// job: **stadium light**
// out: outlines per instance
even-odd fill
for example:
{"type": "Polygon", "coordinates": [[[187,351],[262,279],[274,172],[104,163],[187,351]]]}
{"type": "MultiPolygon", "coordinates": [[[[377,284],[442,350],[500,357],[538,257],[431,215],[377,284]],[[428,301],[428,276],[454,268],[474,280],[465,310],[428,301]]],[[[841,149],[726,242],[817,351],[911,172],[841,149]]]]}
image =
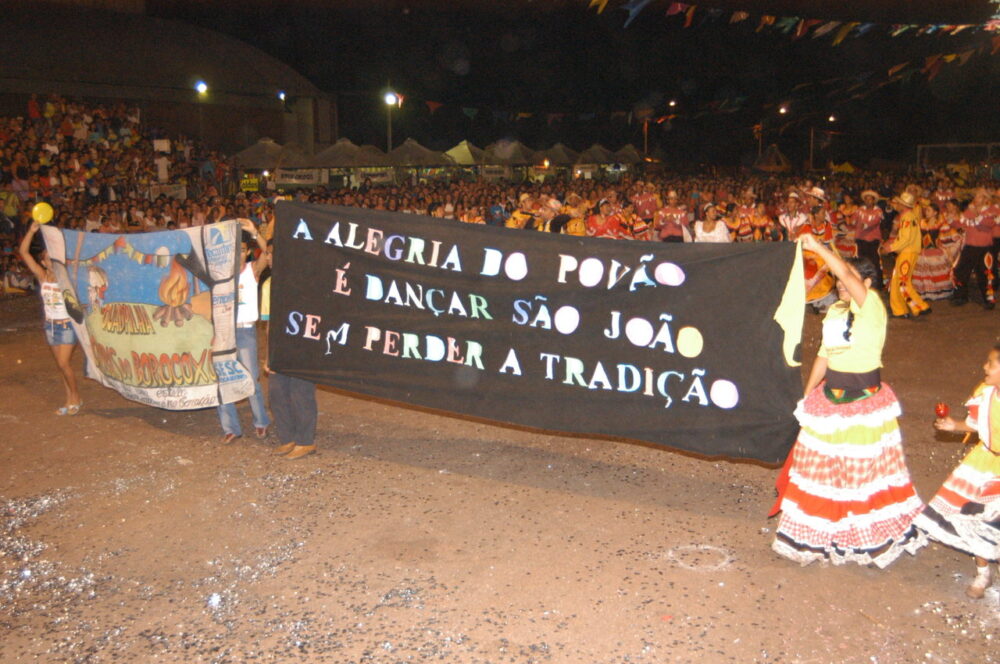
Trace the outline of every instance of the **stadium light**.
{"type": "Polygon", "coordinates": [[[398,105],[400,101],[399,97],[394,91],[390,90],[384,94],[384,100],[387,110],[387,152],[392,151],[392,110],[393,106],[398,105]]]}

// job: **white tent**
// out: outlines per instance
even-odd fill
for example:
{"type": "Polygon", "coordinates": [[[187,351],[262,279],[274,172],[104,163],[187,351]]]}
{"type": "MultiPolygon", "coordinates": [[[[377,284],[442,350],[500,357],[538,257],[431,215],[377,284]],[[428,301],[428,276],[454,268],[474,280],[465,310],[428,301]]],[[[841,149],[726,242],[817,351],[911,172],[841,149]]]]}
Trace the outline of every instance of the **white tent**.
{"type": "Polygon", "coordinates": [[[485,149],[486,155],[486,163],[491,164],[517,166],[529,165],[541,160],[536,157],[536,153],[519,141],[501,140],[490,145],[485,149]]]}
{"type": "Polygon", "coordinates": [[[545,150],[541,151],[536,155],[549,160],[551,165],[560,166],[568,166],[575,163],[580,154],[570,149],[560,142],[545,150]]]}
{"type": "Polygon", "coordinates": [[[377,147],[369,144],[366,144],[359,147],[358,152],[358,166],[386,166],[390,165],[390,161],[388,155],[377,147]]]}
{"type": "Polygon", "coordinates": [[[293,143],[289,143],[282,147],[278,154],[274,168],[294,169],[311,167],[311,157],[307,155],[303,148],[297,144],[293,143]]]}
{"type": "Polygon", "coordinates": [[[346,138],[341,138],[337,142],[313,156],[311,162],[313,166],[324,168],[347,168],[365,165],[361,163],[360,147],[346,138]]]}
{"type": "Polygon", "coordinates": [[[633,164],[641,163],[643,161],[643,157],[633,145],[628,144],[613,154],[616,163],[633,164]]]}
{"type": "Polygon", "coordinates": [[[282,146],[270,138],[260,138],[257,143],[237,153],[234,157],[234,161],[237,167],[247,169],[273,169],[282,150],[282,146]]]}
{"type": "Polygon", "coordinates": [[[464,140],[444,153],[457,164],[469,166],[483,163],[486,156],[485,152],[468,141],[464,140]]]}
{"type": "Polygon", "coordinates": [[[403,144],[389,152],[390,163],[396,166],[439,166],[454,165],[453,161],[443,153],[433,151],[424,147],[412,138],[408,138],[403,144]]]}
{"type": "Polygon", "coordinates": [[[575,163],[580,164],[611,164],[617,161],[614,155],[611,151],[599,144],[595,144],[580,153],[575,163]]]}

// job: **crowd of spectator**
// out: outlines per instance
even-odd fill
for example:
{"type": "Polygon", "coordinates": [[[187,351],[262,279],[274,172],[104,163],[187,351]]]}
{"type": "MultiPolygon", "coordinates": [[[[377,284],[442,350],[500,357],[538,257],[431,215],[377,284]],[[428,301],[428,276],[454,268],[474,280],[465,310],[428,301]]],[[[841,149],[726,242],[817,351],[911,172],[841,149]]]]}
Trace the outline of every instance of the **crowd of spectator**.
{"type": "MultiPolygon", "coordinates": [[[[978,195],[978,225],[987,224],[1000,246],[1000,200],[994,182],[957,180],[941,173],[899,175],[867,173],[806,178],[745,172],[680,175],[650,172],[609,181],[574,179],[518,184],[480,179],[377,186],[366,180],[359,187],[299,189],[289,195],[306,201],[427,215],[517,229],[647,241],[792,241],[806,230],[845,253],[856,253],[855,237],[860,231],[857,211],[867,202],[881,211],[876,239],[888,240],[893,236],[894,198],[908,192],[921,204],[922,229],[928,233],[950,235],[961,241],[968,225],[961,215],[978,195]],[[874,200],[861,201],[863,192],[874,200]]],[[[0,237],[4,286],[9,289],[27,287],[31,279],[13,253],[17,238],[30,225],[32,205],[41,200],[52,204],[58,226],[90,232],[144,232],[191,227],[233,217],[247,217],[269,234],[275,193],[238,192],[231,161],[185,137],[171,137],[143,125],[140,109],[124,102],[101,105],[68,100],[54,94],[42,99],[32,96],[22,117],[0,118],[0,237]]]]}

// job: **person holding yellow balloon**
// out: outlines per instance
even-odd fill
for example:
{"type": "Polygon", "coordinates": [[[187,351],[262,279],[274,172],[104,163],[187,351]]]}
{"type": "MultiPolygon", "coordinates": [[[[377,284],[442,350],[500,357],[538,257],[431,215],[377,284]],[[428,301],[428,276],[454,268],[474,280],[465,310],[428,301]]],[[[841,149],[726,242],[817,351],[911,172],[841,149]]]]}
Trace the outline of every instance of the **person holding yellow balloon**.
{"type": "Polygon", "coordinates": [[[33,222],[20,243],[19,253],[27,266],[39,283],[39,290],[43,301],[45,317],[44,327],[47,340],[60,372],[65,391],[65,404],[55,412],[61,416],[77,414],[83,404],[78,390],[75,376],[71,363],[72,356],[78,344],[78,340],[50,259],[45,248],[33,255],[31,251],[31,244],[41,225],[52,220],[53,212],[51,206],[46,203],[38,203],[32,210],[33,222]]]}

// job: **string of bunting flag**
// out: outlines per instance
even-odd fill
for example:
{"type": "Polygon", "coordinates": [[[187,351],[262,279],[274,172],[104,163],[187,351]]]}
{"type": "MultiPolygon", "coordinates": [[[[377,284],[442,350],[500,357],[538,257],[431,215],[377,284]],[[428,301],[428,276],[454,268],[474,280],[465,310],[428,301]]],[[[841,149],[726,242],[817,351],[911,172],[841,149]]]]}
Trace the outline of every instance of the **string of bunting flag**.
{"type": "MultiPolygon", "coordinates": [[[[1000,52],[1000,0],[991,0],[998,9],[992,20],[980,25],[949,25],[883,24],[761,15],[758,20],[756,30],[773,29],[798,39],[808,35],[813,39],[830,36],[835,47],[849,36],[859,37],[877,28],[886,28],[890,36],[940,34],[953,36],[975,32],[990,33],[988,40],[976,39],[981,44],[952,52],[940,52],[892,65],[883,75],[876,70],[816,82],[800,83],[789,92],[799,99],[804,88],[816,86],[815,98],[823,97],[827,103],[843,103],[862,99],[890,84],[907,81],[919,74],[932,81],[949,66],[959,67],[965,65],[975,55],[995,55],[1000,52]]],[[[704,103],[683,110],[644,108],[581,113],[517,111],[460,106],[461,113],[472,122],[488,113],[493,124],[512,123],[541,118],[550,126],[569,119],[578,122],[609,121],[667,123],[676,119],[697,119],[705,116],[736,113],[744,109],[747,95],[735,95],[728,98],[704,103]]],[[[699,6],[674,1],[666,11],[666,16],[683,16],[684,28],[692,27],[699,6]]],[[[626,27],[652,0],[628,0],[620,6],[629,13],[626,27]]],[[[701,13],[701,22],[724,19],[725,10],[707,7],[701,13]]],[[[753,17],[746,11],[734,11],[727,16],[730,24],[746,22],[753,17]]],[[[425,99],[424,103],[431,116],[451,104],[425,99]]],[[[602,13],[611,0],[588,0],[590,7],[602,13]]],[[[790,126],[802,121],[802,115],[789,119],[786,125],[790,126]]]]}
{"type": "MultiPolygon", "coordinates": [[[[964,31],[978,29],[1000,33],[1000,1],[991,0],[999,9],[988,22],[980,25],[912,24],[882,24],[858,21],[838,21],[792,16],[758,15],[756,31],[772,30],[798,39],[809,35],[813,38],[830,36],[835,47],[850,35],[861,36],[877,28],[886,30],[890,36],[896,37],[906,33],[917,35],[941,34],[956,35],[964,31]]],[[[727,20],[730,24],[743,22],[753,18],[749,12],[738,10],[728,12],[724,9],[709,7],[699,11],[699,5],[673,1],[665,12],[667,17],[678,16],[683,20],[683,27],[688,28],[693,26],[698,15],[700,22],[727,20]]],[[[624,24],[627,28],[637,16],[650,4],[653,0],[627,0],[620,8],[628,13],[624,24]]],[[[590,8],[596,8],[597,13],[603,13],[610,0],[587,0],[590,8]]]]}
{"type": "MultiPolygon", "coordinates": [[[[1000,33],[978,46],[954,52],[940,52],[895,64],[886,70],[884,76],[875,70],[813,82],[799,83],[789,92],[799,98],[802,90],[811,86],[817,88],[816,98],[822,96],[830,103],[860,100],[888,85],[908,81],[915,75],[923,75],[930,81],[936,78],[947,66],[960,67],[966,64],[976,55],[995,55],[1000,53],[1000,33]]],[[[748,97],[744,95],[735,95],[728,98],[708,102],[681,112],[658,113],[652,108],[579,113],[557,112],[532,112],[486,109],[494,124],[516,122],[542,117],[548,125],[570,119],[582,122],[601,120],[632,122],[653,122],[660,124],[681,118],[700,118],[705,116],[736,113],[743,109],[748,97]]],[[[481,108],[461,106],[461,111],[471,122],[484,112],[481,108]]],[[[425,100],[424,103],[431,115],[450,105],[437,101],[425,100]]]]}
{"type": "Polygon", "coordinates": [[[84,259],[66,259],[67,264],[86,266],[90,266],[99,264],[111,256],[117,254],[123,254],[138,264],[154,264],[158,267],[165,267],[170,264],[171,257],[168,250],[164,248],[154,253],[145,253],[135,248],[124,236],[120,236],[110,245],[90,258],[84,259]]]}

